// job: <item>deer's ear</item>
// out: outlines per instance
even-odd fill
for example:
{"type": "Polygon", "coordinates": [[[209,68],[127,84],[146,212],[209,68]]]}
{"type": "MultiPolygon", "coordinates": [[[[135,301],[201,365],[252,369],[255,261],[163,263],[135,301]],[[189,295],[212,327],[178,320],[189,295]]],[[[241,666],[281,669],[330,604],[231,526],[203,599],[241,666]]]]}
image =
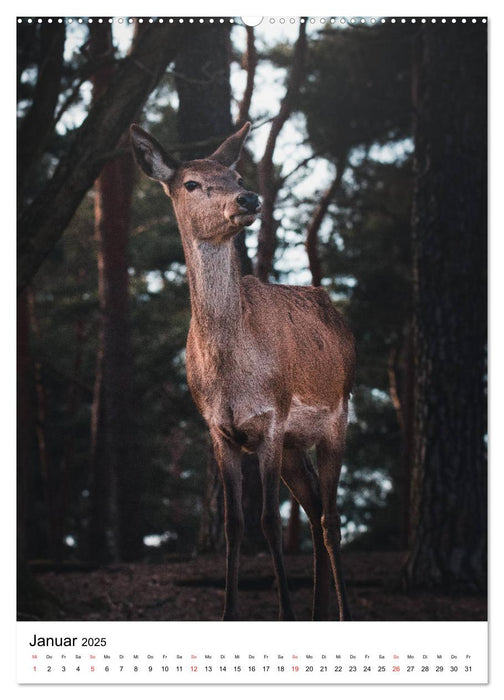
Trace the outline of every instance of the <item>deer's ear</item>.
{"type": "Polygon", "coordinates": [[[136,161],[145,174],[152,179],[162,182],[169,182],[173,177],[179,165],[178,161],[166,153],[161,145],[147,132],[135,124],[130,126],[130,137],[133,151],[136,161]]]}
{"type": "Polygon", "coordinates": [[[235,168],[240,158],[243,145],[251,129],[251,122],[246,122],[240,130],[226,139],[219,147],[209,158],[232,169],[235,168]]]}

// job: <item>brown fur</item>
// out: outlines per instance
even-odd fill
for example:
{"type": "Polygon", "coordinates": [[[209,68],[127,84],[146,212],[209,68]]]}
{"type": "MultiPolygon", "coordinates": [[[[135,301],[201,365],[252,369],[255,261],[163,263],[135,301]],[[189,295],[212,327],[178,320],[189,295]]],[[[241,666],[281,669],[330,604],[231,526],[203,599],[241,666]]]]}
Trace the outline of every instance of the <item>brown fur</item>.
{"type": "Polygon", "coordinates": [[[226,605],[223,619],[237,619],[238,550],[243,529],[240,456],[242,450],[258,453],[263,486],[263,529],[272,553],[278,585],[281,619],[293,619],[281,547],[281,525],[278,510],[278,488],[280,475],[306,511],[311,524],[315,556],[314,619],[325,619],[328,613],[329,577],[332,568],[341,619],[349,619],[339,553],[339,515],[336,508],[336,494],[344,445],[349,397],[354,374],[355,354],[352,334],[324,291],[317,288],[264,284],[254,277],[241,277],[231,237],[255,218],[255,214],[244,210],[236,201],[244,191],[234,167],[250,125],[246,125],[207,159],[174,165],[154,140],[135,126],[131,135],[138,162],[149,175],[161,181],[175,208],[186,259],[191,298],[192,317],[187,346],[187,378],[195,402],[208,424],[224,486],[227,551],[226,605]],[[318,477],[304,450],[317,446],[318,477]],[[197,182],[197,188],[188,192],[186,188],[186,182],[197,182]]]}

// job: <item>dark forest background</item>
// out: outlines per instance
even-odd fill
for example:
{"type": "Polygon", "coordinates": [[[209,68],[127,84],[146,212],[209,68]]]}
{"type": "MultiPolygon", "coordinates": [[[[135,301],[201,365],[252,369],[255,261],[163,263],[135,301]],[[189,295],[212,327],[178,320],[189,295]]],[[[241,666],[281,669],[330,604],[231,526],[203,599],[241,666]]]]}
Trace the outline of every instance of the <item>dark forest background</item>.
{"type": "MultiPolygon", "coordinates": [[[[263,204],[261,222],[235,239],[243,271],[265,281],[321,284],[349,320],[357,339],[358,365],[339,498],[345,549],[366,552],[398,551],[405,554],[401,577],[409,591],[486,592],[487,314],[487,98],[486,27],[485,23],[347,25],[298,21],[294,34],[263,32],[226,19],[221,23],[131,22],[129,44],[118,42],[117,21],[19,23],[17,48],[18,108],[17,160],[18,252],[17,364],[18,608],[33,617],[39,615],[36,570],[94,569],[120,562],[164,562],[194,555],[220,556],[223,548],[222,497],[206,429],[192,402],[185,379],[184,350],[190,312],[183,254],[172,210],[160,187],[137,174],[128,143],[128,126],[135,120],[181,158],[204,157],[248,118],[254,130],[239,168],[249,188],[260,193],[263,204]]],[[[254,457],[244,461],[245,554],[266,550],[259,523],[261,491],[254,457]]],[[[295,554],[311,550],[305,516],[283,491],[286,551],[295,554]]]]}

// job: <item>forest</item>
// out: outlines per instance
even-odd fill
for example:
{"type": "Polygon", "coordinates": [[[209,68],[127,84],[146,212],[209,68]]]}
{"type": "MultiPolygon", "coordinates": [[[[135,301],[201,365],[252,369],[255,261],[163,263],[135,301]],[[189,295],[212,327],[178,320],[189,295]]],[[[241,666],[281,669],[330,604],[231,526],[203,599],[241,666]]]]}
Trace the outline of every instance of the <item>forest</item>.
{"type": "MultiPolygon", "coordinates": [[[[55,18],[41,22],[19,17],[17,29],[17,469],[18,619],[219,619],[224,585],[223,495],[207,429],[189,393],[185,369],[185,347],[191,312],[184,254],[172,207],[161,187],[138,172],[131,150],[128,127],[137,122],[182,161],[206,156],[249,119],[253,128],[240,161],[240,175],[262,202],[261,218],[234,238],[242,273],[270,283],[322,286],[350,324],[356,339],[357,364],[338,499],[350,599],[355,619],[486,619],[487,533],[487,26],[481,18],[463,24],[298,18],[246,27],[239,18],[113,18],[55,18]]],[[[245,594],[247,619],[276,619],[272,569],[261,525],[261,487],[256,456],[246,455],[243,465],[244,534],[240,584],[245,594]]],[[[303,510],[282,485],[281,504],[286,561],[299,614],[309,617],[312,565],[310,530],[303,510]]]]}

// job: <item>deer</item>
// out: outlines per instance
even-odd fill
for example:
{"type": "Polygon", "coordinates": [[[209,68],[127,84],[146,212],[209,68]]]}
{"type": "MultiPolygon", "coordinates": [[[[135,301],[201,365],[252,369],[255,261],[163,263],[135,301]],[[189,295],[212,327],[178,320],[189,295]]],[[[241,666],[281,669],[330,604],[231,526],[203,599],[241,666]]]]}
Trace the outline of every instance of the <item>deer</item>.
{"type": "Polygon", "coordinates": [[[159,182],[172,202],[185,256],[192,314],[186,348],[186,369],[188,385],[196,405],[207,424],[223,488],[226,553],[225,600],[222,620],[239,620],[238,597],[239,550],[244,530],[241,463],[244,451],[257,454],[262,486],[261,526],[272,556],[279,602],[279,620],[295,620],[282,549],[282,524],[279,509],[280,478],[307,514],[312,535],[314,572],[312,620],[329,620],[329,599],[333,579],[340,621],[351,620],[341,561],[341,522],[336,500],[347,427],[348,408],[355,368],[355,345],[350,328],[323,288],[263,283],[253,275],[242,276],[233,240],[237,233],[254,222],[262,209],[258,195],[248,190],[236,168],[252,124],[248,121],[206,158],[181,161],[166,152],[157,140],[135,123],[130,128],[132,149],[138,166],[150,179],[159,182]],[[307,452],[316,448],[316,470],[307,452]]]}

